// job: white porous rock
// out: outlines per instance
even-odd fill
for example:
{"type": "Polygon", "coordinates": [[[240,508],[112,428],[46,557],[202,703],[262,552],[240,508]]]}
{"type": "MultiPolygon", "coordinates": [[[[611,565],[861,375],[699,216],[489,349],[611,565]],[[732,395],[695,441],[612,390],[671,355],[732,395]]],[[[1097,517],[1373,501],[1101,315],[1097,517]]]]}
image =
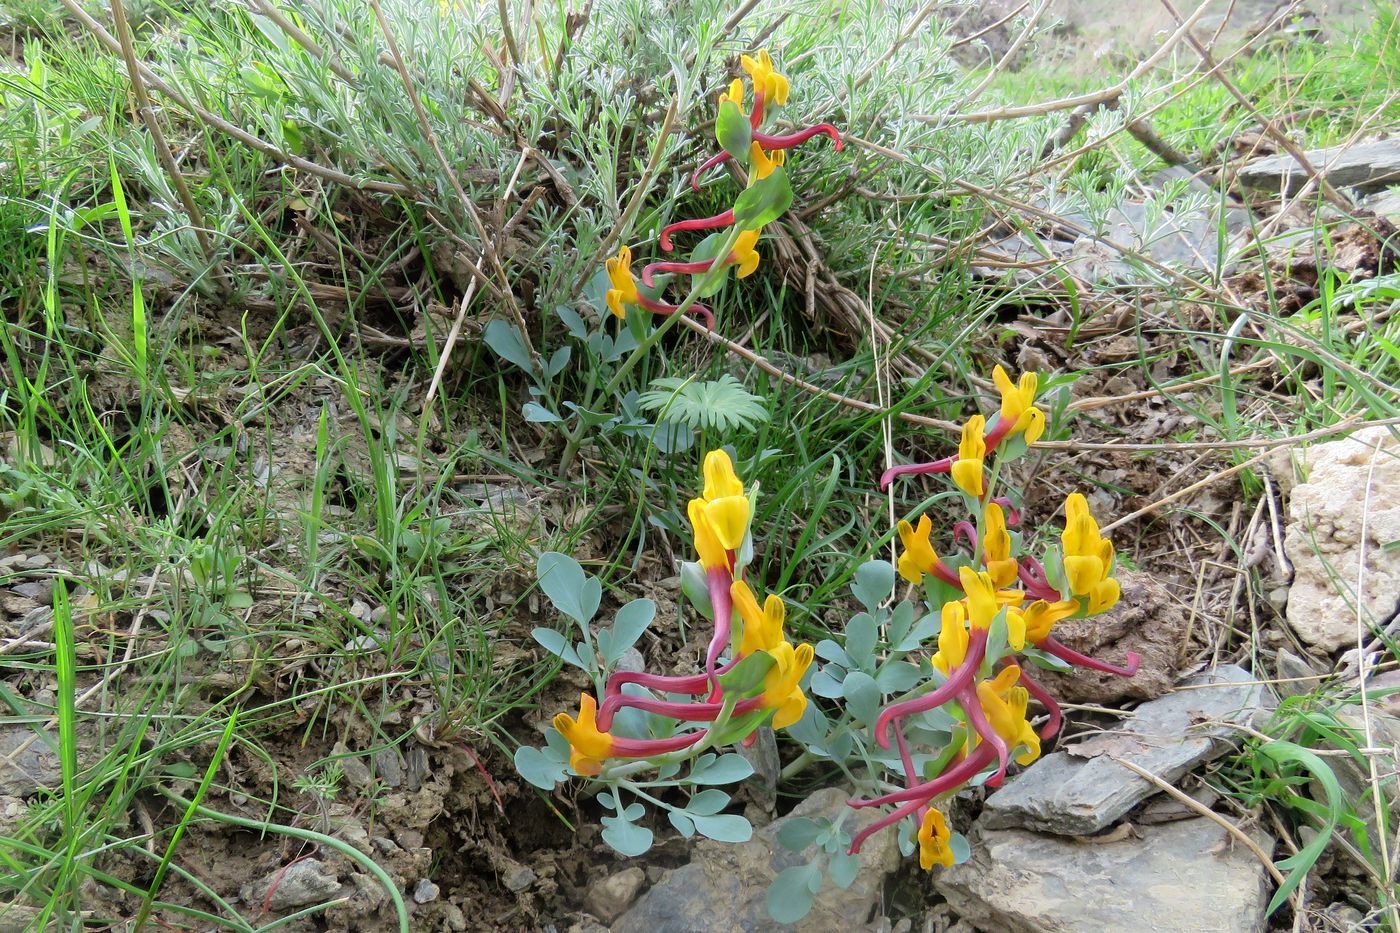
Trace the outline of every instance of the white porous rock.
{"type": "Polygon", "coordinates": [[[1295,570],[1286,607],[1286,620],[1301,640],[1327,653],[1355,644],[1358,603],[1367,627],[1385,623],[1394,616],[1400,596],[1400,552],[1393,543],[1400,540],[1400,445],[1385,427],[1361,430],[1345,439],[1312,446],[1294,455],[1294,464],[1275,463],[1275,473],[1287,489],[1295,465],[1302,475],[1289,496],[1285,551],[1295,570]],[[1358,600],[1357,582],[1363,559],[1364,568],[1358,600]]]}

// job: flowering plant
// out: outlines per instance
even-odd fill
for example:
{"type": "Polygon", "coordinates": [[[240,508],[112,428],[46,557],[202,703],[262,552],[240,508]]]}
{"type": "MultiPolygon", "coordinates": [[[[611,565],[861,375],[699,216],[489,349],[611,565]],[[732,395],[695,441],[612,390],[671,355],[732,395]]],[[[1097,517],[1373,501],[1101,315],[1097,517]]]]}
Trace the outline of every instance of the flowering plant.
{"type": "Polygon", "coordinates": [[[713,330],[715,318],[708,308],[694,301],[717,293],[726,281],[728,268],[736,268],[738,279],[754,273],[761,261],[756,246],[764,226],[779,218],[793,202],[793,192],[785,167],[786,151],[820,134],[830,137],[838,151],[843,147],[839,132],[829,123],[819,123],[788,135],[768,132],[789,95],[789,80],[777,71],[766,49],[740,59],[751,88],[751,106],[745,112],[745,83],[737,77],[719,97],[714,133],[722,150],[704,162],[691,176],[691,186],[699,192],[699,178],[707,171],[725,162],[735,162],[747,171],[747,185],[730,209],[711,217],[687,219],[663,227],[658,240],[663,252],[674,250],[673,234],[684,231],[725,229],[708,235],[692,251],[687,261],[658,261],[643,266],[639,284],[631,270],[633,253],[625,244],[605,265],[611,288],[606,293],[606,305],[618,318],[625,318],[627,307],[634,306],[664,316],[683,310],[699,314],[713,330]],[[691,294],[679,305],[666,303],[660,298],[668,282],[680,274],[696,278],[691,294]]]}
{"type": "Polygon", "coordinates": [[[1027,373],[1016,383],[998,366],[993,374],[1002,403],[990,422],[976,414],[965,423],[957,454],[934,462],[895,467],[881,476],[882,487],[907,474],[941,474],[949,476],[970,516],[952,525],[953,550],[940,555],[932,545],[932,518],[897,523],[901,549],[896,564],[874,559],[857,568],[850,591],[863,608],[846,624],[842,639],[793,646],[785,637],[785,601],[770,593],[761,606],[746,569],[752,554],[752,498],[723,450],[705,456],[703,491],[687,508],[699,560],[682,566],[682,590],[713,626],[699,673],[675,675],[608,669],[641,632],[634,624],[618,637],[622,621],[590,643],[586,629],[601,590],[573,565],[559,578],[563,555],[545,555],[540,566],[542,586],[558,607],[582,625],[586,640],[573,648],[554,630],[535,630],[539,643],[592,675],[602,702],[585,693],[577,714],[557,714],[546,750],[522,749],[516,761],[526,778],[546,788],[572,773],[609,787],[600,798],[616,815],[604,818],[604,838],[625,854],[638,854],[651,844],[651,831],[637,823],[645,807],[622,803],[622,791],[662,807],[680,832],[742,842],[751,831],[743,817],[720,814],[729,794],[694,787],[741,780],[752,770],[741,756],[711,751],[749,742],[764,723],[785,731],[802,750],[782,771],[785,778],[820,760],[837,766],[863,792],[838,819],[792,821],[778,839],[795,850],[815,850],[811,861],[784,869],[770,887],[768,906],[775,919],[794,922],[806,913],[825,876],[841,887],[854,879],[862,846],[874,833],[904,824],[899,846],[927,869],[967,858],[967,840],[953,832],[940,801],[971,785],[1000,786],[1012,762],[1030,764],[1063,723],[1059,704],[1027,671],[1032,666],[1062,671],[1078,666],[1125,676],[1135,674],[1139,658],[1130,651],[1122,666],[1084,656],[1054,638],[1058,622],[1103,613],[1119,600],[1114,550],[1078,492],[1067,496],[1060,543],[1035,557],[1010,498],[997,494],[1003,465],[1026,450],[1045,429],[1044,413],[1035,405],[1039,378],[1027,373]],[[847,815],[876,807],[881,814],[853,833],[845,829],[847,815]],[[898,575],[920,596],[890,604],[898,575]],[[666,800],[659,788],[688,788],[685,802],[666,800]],[[1032,699],[1045,711],[1038,729],[1030,720],[1032,699]],[[583,612],[574,609],[575,592],[592,593],[583,612]],[[808,703],[808,692],[833,704],[808,703]]]}
{"type": "Polygon", "coordinates": [[[604,819],[604,839],[625,855],[639,855],[650,847],[653,832],[638,823],[645,801],[663,808],[678,831],[728,841],[748,840],[752,827],[742,816],[720,814],[730,796],[714,787],[748,778],[753,769],[741,754],[716,755],[708,750],[752,741],[761,725],[784,729],[802,718],[808,701],[800,684],[814,657],[811,644],[791,645],[784,632],[785,603],[770,593],[761,605],[744,569],[752,558],[751,499],[725,450],[713,450],[705,457],[703,493],[688,504],[698,561],[683,566],[683,588],[694,607],[713,622],[700,673],[679,676],[620,669],[618,663],[649,624],[655,609],[650,600],[637,600],[621,608],[614,625],[593,637],[589,626],[601,600],[601,585],[564,554],[543,554],[538,569],[542,589],[555,605],[578,624],[583,640],[575,645],[554,629],[538,628],[532,633],[542,647],[591,676],[596,692],[581,695],[577,714],[557,713],[545,749],[521,748],[516,757],[517,768],[528,781],[549,790],[570,771],[608,789],[599,798],[616,813],[604,819]],[[685,787],[688,799],[678,805],[658,796],[662,788],[685,787]],[[624,792],[638,799],[624,806],[624,792]]]}

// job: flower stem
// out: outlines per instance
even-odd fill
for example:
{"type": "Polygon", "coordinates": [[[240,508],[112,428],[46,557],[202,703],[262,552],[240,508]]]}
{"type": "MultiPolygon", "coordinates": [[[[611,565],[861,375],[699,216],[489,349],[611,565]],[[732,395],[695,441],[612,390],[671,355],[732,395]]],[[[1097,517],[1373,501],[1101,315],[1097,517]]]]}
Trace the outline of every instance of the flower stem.
{"type": "MultiPolygon", "coordinates": [[[[605,385],[599,394],[605,398],[612,396],[623,381],[642,359],[668,331],[674,327],[683,315],[697,300],[702,290],[710,284],[717,270],[712,268],[708,273],[697,276],[688,294],[671,314],[642,339],[605,385]]],[[[564,474],[572,464],[583,441],[586,427],[581,419],[578,424],[566,434],[566,444],[560,460],[559,473],[564,474]]],[[[717,255],[729,255],[742,231],[732,227],[717,255]]],[[[727,275],[727,266],[719,270],[727,275]]]]}

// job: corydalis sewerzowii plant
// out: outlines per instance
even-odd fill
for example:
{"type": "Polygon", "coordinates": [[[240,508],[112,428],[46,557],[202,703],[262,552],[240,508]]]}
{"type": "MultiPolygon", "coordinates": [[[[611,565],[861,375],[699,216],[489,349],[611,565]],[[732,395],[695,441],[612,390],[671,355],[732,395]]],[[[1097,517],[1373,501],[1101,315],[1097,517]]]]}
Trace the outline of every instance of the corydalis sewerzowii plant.
{"type": "Polygon", "coordinates": [[[589,624],[602,590],[564,555],[546,554],[540,559],[541,586],[557,607],[579,623],[584,641],[573,647],[553,629],[535,629],[534,636],[546,649],[592,675],[598,695],[582,694],[577,715],[562,711],[554,717],[546,749],[521,748],[515,763],[529,781],[547,789],[566,777],[564,758],[575,775],[610,787],[600,798],[618,814],[605,819],[604,839],[625,855],[639,854],[651,845],[651,831],[636,824],[645,808],[621,803],[622,790],[665,809],[672,823],[687,836],[695,832],[728,842],[747,839],[752,829],[743,817],[718,813],[730,801],[727,793],[711,788],[694,793],[695,786],[730,783],[748,777],[752,767],[738,753],[717,757],[707,750],[752,741],[761,725],[783,730],[801,718],[809,702],[800,684],[813,660],[812,646],[791,644],[784,634],[785,604],[776,594],[769,594],[761,605],[744,572],[752,553],[750,497],[725,450],[713,450],[704,458],[702,495],[689,501],[688,511],[699,561],[683,567],[683,587],[693,604],[714,622],[700,674],[681,676],[612,669],[640,635],[652,616],[620,633],[625,606],[616,625],[598,633],[595,647],[589,624]],[[688,803],[674,805],[655,796],[659,789],[679,786],[693,790],[688,803]],[[684,778],[678,772],[687,762],[692,767],[684,778]]]}
{"type": "Polygon", "coordinates": [[[1044,431],[1044,414],[1035,404],[1038,376],[1028,372],[1015,384],[999,365],[993,375],[1002,403],[991,425],[979,414],[965,423],[957,454],[938,461],[892,468],[881,477],[882,489],[905,474],[948,474],[968,505],[972,519],[954,524],[953,539],[966,538],[970,556],[942,559],[931,546],[932,521],[923,515],[916,525],[901,520],[897,529],[903,546],[897,570],[908,582],[926,587],[930,609],[938,608],[939,629],[930,682],[880,709],[873,725],[875,742],[884,749],[897,746],[905,789],[851,802],[853,808],[893,806],[854,837],[849,851],[856,853],[871,834],[912,817],[922,867],[955,863],[951,831],[934,801],[959,790],[992,768],[984,783],[994,787],[1003,783],[1010,759],[1026,765],[1040,756],[1040,742],[1058,733],[1063,718],[1055,699],[1024,671],[1027,663],[1058,669],[1079,666],[1123,676],[1135,674],[1140,658],[1130,651],[1122,668],[1087,657],[1058,642],[1050,632],[1059,621],[1103,613],[1119,600],[1112,543],[1102,536],[1082,494],[1067,496],[1061,546],[1043,562],[1023,552],[1017,513],[1006,499],[994,495],[1001,464],[1024,451],[1044,431]],[[916,767],[905,731],[921,715],[940,709],[951,739],[922,769],[916,767]],[[1048,718],[1037,733],[1026,718],[1032,696],[1045,708],[1048,718]]]}
{"type": "MultiPolygon", "coordinates": [[[[829,135],[839,152],[843,142],[834,126],[823,122],[790,134],[775,134],[767,131],[789,96],[789,80],[775,69],[766,49],[753,56],[745,55],[740,59],[752,89],[752,106],[746,114],[744,81],[736,78],[719,97],[715,132],[722,151],[705,161],[690,178],[697,193],[701,174],[727,161],[737,161],[747,170],[748,184],[731,209],[711,217],[682,220],[663,227],[658,241],[663,251],[670,252],[674,247],[672,236],[675,232],[727,228],[733,233],[712,233],[699,243],[685,262],[663,261],[646,264],[639,279],[631,273],[632,251],[625,245],[605,263],[610,285],[605,297],[608,308],[621,319],[630,305],[658,314],[670,315],[683,307],[660,300],[666,286],[675,275],[705,276],[717,269],[737,268],[737,278],[745,278],[757,269],[761,259],[756,247],[764,226],[780,217],[794,199],[785,167],[786,151],[818,135],[829,135]],[[722,261],[717,256],[729,244],[722,261]]],[[[717,293],[728,274],[707,279],[697,296],[703,298],[717,293]]],[[[706,306],[692,303],[686,310],[699,314],[713,330],[714,316],[706,306]]]]}

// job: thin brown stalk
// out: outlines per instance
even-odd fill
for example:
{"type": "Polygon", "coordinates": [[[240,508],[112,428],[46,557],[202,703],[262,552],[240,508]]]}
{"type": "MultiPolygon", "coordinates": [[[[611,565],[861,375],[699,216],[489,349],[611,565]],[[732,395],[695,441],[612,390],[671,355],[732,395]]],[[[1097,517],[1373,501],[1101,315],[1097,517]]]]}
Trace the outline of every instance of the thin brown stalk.
{"type": "Polygon", "coordinates": [[[480,248],[484,258],[492,265],[501,285],[501,291],[525,347],[534,363],[540,366],[540,358],[532,343],[523,314],[510,288],[507,276],[474,202],[468,195],[451,164],[443,151],[378,0],[369,0],[408,98],[412,105],[419,124],[441,168],[471,221],[480,242],[480,248]]]}
{"type": "Polygon", "coordinates": [[[1148,781],[1180,803],[1202,816],[1218,824],[1243,845],[1255,856],[1279,885],[1285,884],[1285,878],[1274,864],[1270,856],[1246,833],[1236,825],[1163,779],[1131,761],[1119,756],[1111,756],[1113,761],[1148,781]]]}
{"type": "Polygon", "coordinates": [[[151,137],[154,150],[189,218],[190,224],[207,262],[213,266],[213,273],[221,291],[228,292],[229,283],[209,237],[204,217],[191,192],[156,117],[155,110],[143,80],[130,29],[121,0],[111,0],[110,4],[115,27],[138,111],[151,137]]]}
{"type": "Polygon", "coordinates": [[[1189,18],[1150,55],[1137,65],[1127,77],[1113,85],[1090,93],[1031,105],[1010,107],[960,114],[914,117],[921,122],[940,123],[949,120],[966,123],[978,123],[1035,116],[1105,101],[1120,96],[1130,84],[1157,64],[1190,30],[1210,6],[1211,0],[1204,0],[1189,18]]]}
{"type": "Polygon", "coordinates": [[[1000,19],[993,22],[980,30],[968,36],[959,39],[950,44],[949,49],[953,49],[972,42],[993,31],[1008,22],[1023,11],[1030,5],[1030,0],[1026,0],[1000,19]]]}
{"type": "Polygon", "coordinates": [[[960,103],[965,106],[976,100],[996,78],[1015,58],[1033,34],[1041,19],[1049,6],[1049,0],[1043,0],[1035,10],[1024,28],[993,67],[978,84],[960,103]]]}
{"type": "Polygon", "coordinates": [[[518,65],[522,60],[510,19],[508,4],[508,0],[497,0],[497,10],[511,64],[518,65]]]}
{"type": "MultiPolygon", "coordinates": [[[[1355,208],[1350,200],[1330,184],[1326,179],[1310,162],[1300,148],[1267,117],[1262,114],[1232,80],[1222,71],[1215,71],[1216,80],[1255,120],[1267,135],[1274,139],[1298,164],[1319,187],[1325,198],[1348,214],[1355,208]]],[[[1207,68],[1214,68],[1214,56],[1191,32],[1189,24],[1183,23],[1179,12],[1170,0],[1160,0],[1163,4],[1184,28],[1186,41],[1198,54],[1207,68]]]]}
{"type": "Polygon", "coordinates": [[[356,83],[356,77],[330,53],[303,30],[290,20],[269,0],[247,0],[258,13],[271,21],[315,58],[323,63],[338,77],[347,83],[352,85],[356,83]]]}
{"type": "MultiPolygon", "coordinates": [[[[410,196],[414,193],[408,185],[372,179],[358,179],[348,174],[283,151],[265,140],[227,121],[203,107],[163,80],[144,64],[138,63],[137,69],[147,86],[170,98],[202,122],[277,161],[351,189],[373,191],[401,196],[410,196]]],[[[114,54],[122,54],[121,43],[82,7],[77,0],[60,0],[69,13],[105,47],[114,54]]]]}
{"type": "Polygon", "coordinates": [[[656,137],[656,141],[643,173],[622,213],[589,262],[585,266],[570,291],[571,297],[576,298],[594,273],[602,259],[610,254],[613,248],[626,232],[649,191],[662,163],[668,138],[674,126],[679,110],[679,100],[673,97],[664,116],[656,137]]]}

